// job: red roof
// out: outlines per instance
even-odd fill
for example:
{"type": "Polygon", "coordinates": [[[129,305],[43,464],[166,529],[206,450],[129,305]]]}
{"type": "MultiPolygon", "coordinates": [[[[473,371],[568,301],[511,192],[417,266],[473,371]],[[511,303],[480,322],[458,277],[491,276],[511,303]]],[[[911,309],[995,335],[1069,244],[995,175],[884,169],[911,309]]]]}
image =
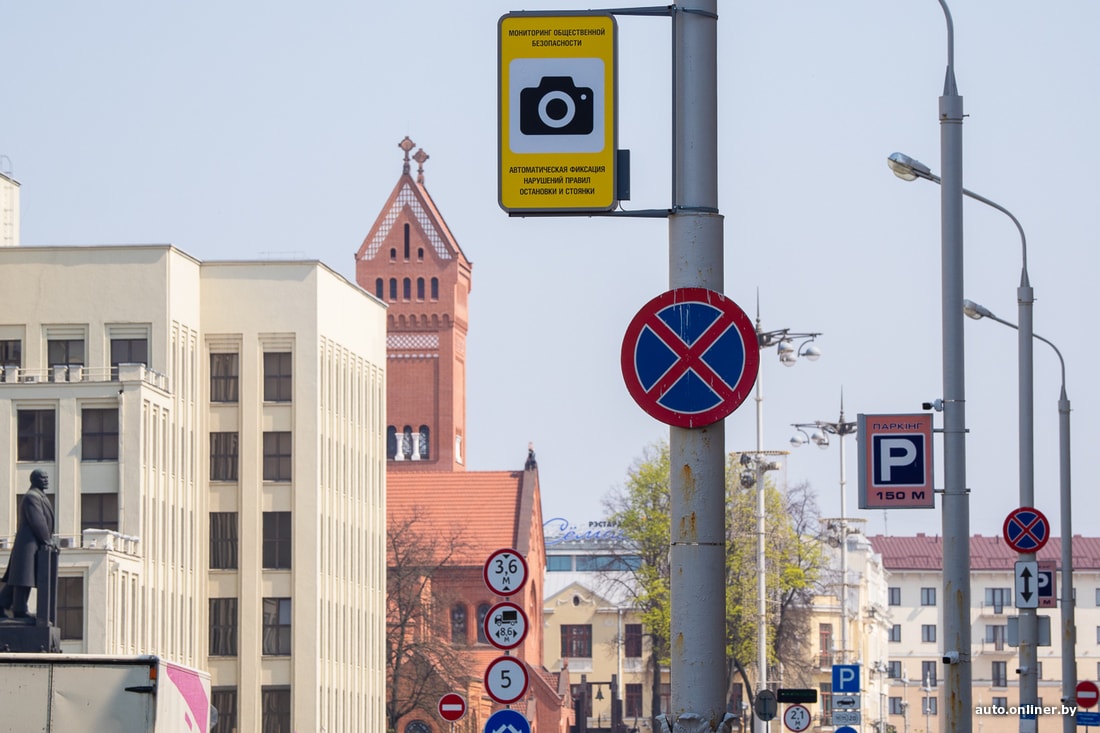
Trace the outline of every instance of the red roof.
{"type": "Polygon", "coordinates": [[[524,471],[448,472],[387,472],[387,516],[392,520],[416,515],[418,524],[426,530],[434,529],[442,536],[452,536],[456,532],[467,552],[455,558],[458,564],[479,567],[485,563],[486,548],[498,549],[517,546],[518,511],[524,471]]]}
{"type": "MultiPolygon", "coordinates": [[[[888,570],[931,570],[938,571],[942,569],[943,546],[942,538],[919,533],[915,536],[887,536],[879,535],[868,537],[875,551],[882,555],[884,567],[888,570]]],[[[1011,571],[1020,555],[1010,548],[1001,536],[985,536],[977,535],[970,538],[970,569],[975,570],[996,570],[1011,571]]],[[[1073,556],[1074,570],[1100,570],[1100,538],[1073,535],[1073,556]]],[[[1061,561],[1061,539],[1053,536],[1037,555],[1037,559],[1061,561]]]]}

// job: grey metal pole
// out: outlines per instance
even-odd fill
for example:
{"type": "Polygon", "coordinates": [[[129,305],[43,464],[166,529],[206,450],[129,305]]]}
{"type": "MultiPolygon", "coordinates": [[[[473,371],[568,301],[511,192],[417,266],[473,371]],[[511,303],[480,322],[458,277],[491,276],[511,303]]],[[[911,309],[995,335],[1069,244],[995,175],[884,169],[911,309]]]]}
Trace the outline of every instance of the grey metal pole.
{"type": "MultiPolygon", "coordinates": [[[[761,467],[761,457],[763,453],[763,411],[762,378],[763,368],[757,373],[756,392],[756,448],[757,452],[755,465],[757,500],[756,512],[757,536],[758,601],[757,606],[757,664],[758,674],[757,693],[767,689],[768,674],[767,669],[767,658],[766,555],[766,505],[764,472],[761,467]]],[[[754,715],[755,727],[761,733],[767,733],[770,727],[768,721],[761,720],[754,715]]],[[[759,344],[760,323],[758,315],[757,326],[759,344]]]]}
{"type": "MultiPolygon", "coordinates": [[[[1019,327],[1018,331],[1019,455],[1019,496],[1020,506],[1034,507],[1034,411],[1033,378],[1033,294],[1025,267],[1021,274],[1021,282],[1018,288],[1018,309],[1019,327]]],[[[1038,631],[1037,608],[1021,608],[1019,612],[1019,662],[1020,705],[1031,711],[1038,705],[1038,631]]],[[[1037,715],[1029,712],[1029,717],[1019,716],[1019,733],[1037,733],[1037,715]]],[[[1036,552],[1020,554],[1021,561],[1036,561],[1036,552]]]]}
{"type": "Polygon", "coordinates": [[[942,503],[943,550],[944,650],[958,652],[958,663],[945,665],[944,730],[948,733],[968,733],[972,728],[972,673],[971,654],[969,550],[970,529],[968,489],[966,483],[965,445],[965,372],[963,318],[963,216],[962,145],[963,99],[958,93],[953,66],[954,48],[953,24],[947,2],[940,0],[948,30],[948,59],[943,94],[939,99],[941,142],[941,239],[942,329],[944,488],[942,503]]]}
{"type": "MultiPolygon", "coordinates": [[[[1072,583],[1073,567],[1073,538],[1071,518],[1071,460],[1070,437],[1070,402],[1066,394],[1064,362],[1062,368],[1063,375],[1061,392],[1058,404],[1059,416],[1059,450],[1061,522],[1062,545],[1061,550],[1061,620],[1062,632],[1061,655],[1062,659],[1063,701],[1065,705],[1076,706],[1076,693],[1077,677],[1075,647],[1076,641],[1075,614],[1075,597],[1072,583]]],[[[1063,733],[1074,733],[1077,724],[1072,716],[1063,716],[1063,733]]]]}
{"type": "MultiPolygon", "coordinates": [[[[725,598],[724,577],[725,555],[725,434],[723,421],[701,429],[670,428],[671,486],[671,715],[677,730],[713,730],[724,717],[725,598]]],[[[723,229],[717,201],[717,0],[691,0],[674,8],[672,25],[673,147],[673,211],[669,218],[669,288],[702,287],[723,292],[723,229]]]]}

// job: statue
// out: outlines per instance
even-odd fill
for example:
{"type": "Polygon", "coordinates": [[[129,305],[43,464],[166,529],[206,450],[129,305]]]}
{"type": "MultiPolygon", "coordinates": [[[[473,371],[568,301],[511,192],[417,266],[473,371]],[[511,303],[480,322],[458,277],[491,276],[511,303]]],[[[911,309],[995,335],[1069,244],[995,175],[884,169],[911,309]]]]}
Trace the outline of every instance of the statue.
{"type": "Polygon", "coordinates": [[[0,578],[5,584],[0,593],[0,620],[9,609],[14,619],[29,619],[28,602],[31,588],[36,586],[38,548],[45,546],[56,549],[56,544],[53,538],[54,522],[54,509],[45,493],[48,489],[48,473],[37,469],[31,472],[30,480],[31,486],[21,501],[19,507],[17,530],[7,569],[0,578]]]}

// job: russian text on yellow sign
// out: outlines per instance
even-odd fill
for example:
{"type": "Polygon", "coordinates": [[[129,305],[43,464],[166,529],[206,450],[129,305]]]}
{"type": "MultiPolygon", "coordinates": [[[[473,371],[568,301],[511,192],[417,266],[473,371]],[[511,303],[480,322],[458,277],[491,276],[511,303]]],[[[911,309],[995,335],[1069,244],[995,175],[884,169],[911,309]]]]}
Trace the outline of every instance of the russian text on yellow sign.
{"type": "MultiPolygon", "coordinates": [[[[551,15],[517,13],[503,16],[499,24],[499,164],[499,203],[506,211],[529,211],[610,210],[616,203],[615,171],[616,125],[616,25],[613,17],[607,14],[551,15]],[[597,107],[595,125],[588,137],[597,141],[598,149],[574,150],[528,152],[522,149],[514,134],[520,116],[513,76],[514,61],[536,71],[542,79],[558,77],[561,64],[580,59],[602,61],[601,98],[592,100],[597,107]]],[[[562,138],[550,133],[544,138],[553,143],[562,138]]]]}

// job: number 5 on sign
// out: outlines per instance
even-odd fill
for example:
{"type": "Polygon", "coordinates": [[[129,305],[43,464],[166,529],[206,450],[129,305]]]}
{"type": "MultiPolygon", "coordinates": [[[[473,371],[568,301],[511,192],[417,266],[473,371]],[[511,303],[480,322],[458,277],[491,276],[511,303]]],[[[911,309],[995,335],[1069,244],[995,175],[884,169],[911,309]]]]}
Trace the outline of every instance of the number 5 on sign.
{"type": "Polygon", "coordinates": [[[526,665],[515,657],[503,656],[495,659],[487,666],[484,676],[485,688],[492,699],[501,704],[510,704],[524,697],[528,689],[529,681],[526,665]]]}
{"type": "Polygon", "coordinates": [[[514,549],[507,548],[497,550],[490,555],[483,569],[483,578],[486,585],[492,592],[502,596],[509,596],[518,592],[527,580],[528,568],[525,559],[514,549]]]}

